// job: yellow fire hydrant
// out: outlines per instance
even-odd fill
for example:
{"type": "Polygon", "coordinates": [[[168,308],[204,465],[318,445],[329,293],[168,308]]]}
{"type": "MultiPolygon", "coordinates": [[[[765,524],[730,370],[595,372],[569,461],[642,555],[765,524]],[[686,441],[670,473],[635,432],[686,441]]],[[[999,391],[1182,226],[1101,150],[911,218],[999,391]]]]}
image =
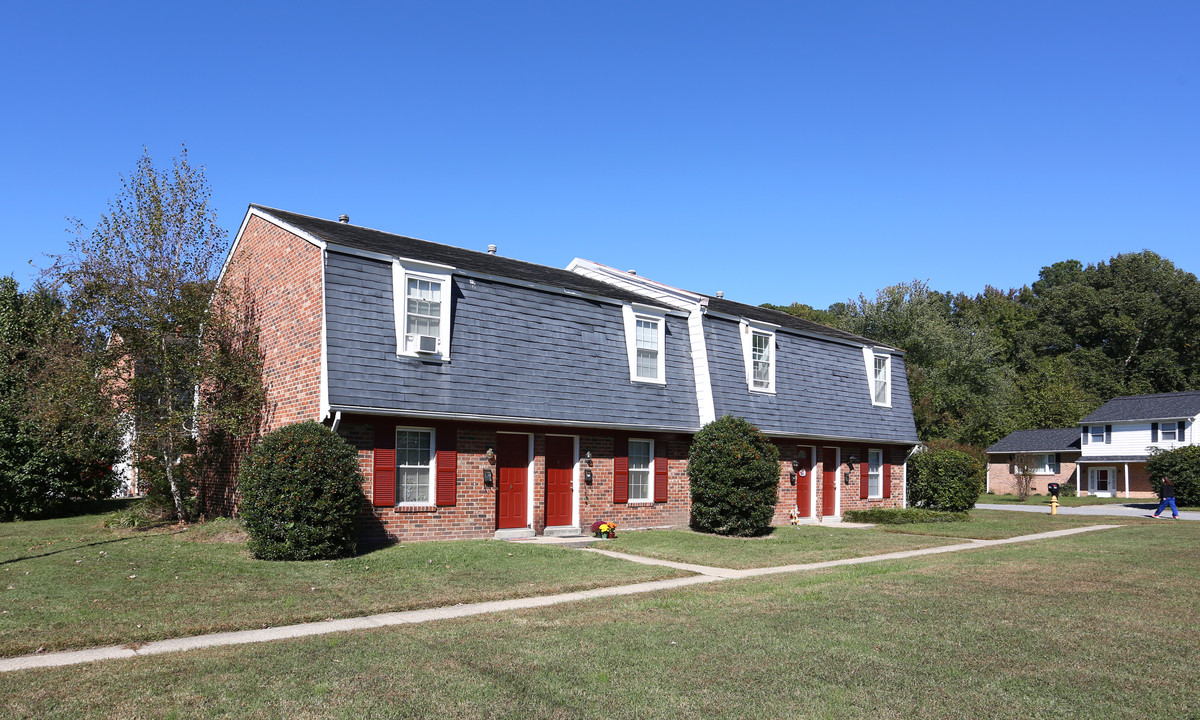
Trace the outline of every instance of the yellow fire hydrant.
{"type": "Polygon", "coordinates": [[[1051,505],[1050,503],[1051,509],[1051,515],[1057,515],[1058,507],[1058,500],[1057,496],[1052,496],[1051,505]]]}

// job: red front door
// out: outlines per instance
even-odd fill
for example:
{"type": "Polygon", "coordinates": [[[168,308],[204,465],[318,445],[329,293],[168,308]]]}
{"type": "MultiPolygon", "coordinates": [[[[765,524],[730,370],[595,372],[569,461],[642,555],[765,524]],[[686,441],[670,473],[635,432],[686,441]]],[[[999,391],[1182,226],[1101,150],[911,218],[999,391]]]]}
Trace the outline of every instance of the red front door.
{"type": "Polygon", "coordinates": [[[529,453],[529,435],[501,433],[497,437],[497,447],[496,451],[498,472],[497,493],[497,528],[502,529],[528,528],[527,511],[527,496],[529,453]]]}
{"type": "Polygon", "coordinates": [[[811,457],[810,453],[815,453],[815,448],[809,449],[800,448],[805,453],[801,459],[801,467],[798,471],[797,486],[797,512],[799,517],[806,518],[812,517],[812,494],[813,470],[815,469],[809,459],[811,457]]]}
{"type": "Polygon", "coordinates": [[[822,516],[836,516],[836,496],[838,485],[838,477],[839,465],[837,448],[830,448],[823,448],[823,456],[822,460],[823,470],[822,499],[822,516]]]}
{"type": "Polygon", "coordinates": [[[572,488],[574,457],[574,438],[570,437],[547,435],[546,440],[546,527],[572,525],[572,488]]]}

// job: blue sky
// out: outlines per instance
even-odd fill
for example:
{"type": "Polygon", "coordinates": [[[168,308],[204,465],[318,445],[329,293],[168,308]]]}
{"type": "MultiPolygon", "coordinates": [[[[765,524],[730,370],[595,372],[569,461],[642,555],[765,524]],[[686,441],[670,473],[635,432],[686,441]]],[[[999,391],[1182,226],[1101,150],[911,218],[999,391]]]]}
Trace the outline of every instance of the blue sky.
{"type": "Polygon", "coordinates": [[[1033,282],[1042,266],[1068,258],[1095,263],[1120,252],[1153,249],[1193,273],[1200,267],[1200,2],[1125,2],[619,2],[176,3],[19,3],[7,8],[0,32],[3,161],[0,165],[0,270],[28,286],[42,254],[65,250],[69,216],[93,224],[145,147],[163,168],[186,142],[192,162],[205,165],[221,222],[233,234],[250,202],[328,218],[347,213],[358,224],[477,250],[495,242],[503,255],[560,267],[578,255],[675,285],[751,303],[798,301],[820,307],[916,277],[941,290],[972,292],[1033,282]]]}

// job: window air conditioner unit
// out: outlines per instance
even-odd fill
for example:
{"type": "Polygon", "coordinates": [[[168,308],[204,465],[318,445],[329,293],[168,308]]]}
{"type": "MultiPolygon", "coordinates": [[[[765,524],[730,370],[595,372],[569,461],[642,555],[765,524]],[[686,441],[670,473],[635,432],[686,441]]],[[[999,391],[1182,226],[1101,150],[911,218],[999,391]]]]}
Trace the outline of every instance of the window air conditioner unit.
{"type": "Polygon", "coordinates": [[[416,352],[424,354],[437,354],[438,337],[433,336],[420,335],[416,337],[416,352]]]}

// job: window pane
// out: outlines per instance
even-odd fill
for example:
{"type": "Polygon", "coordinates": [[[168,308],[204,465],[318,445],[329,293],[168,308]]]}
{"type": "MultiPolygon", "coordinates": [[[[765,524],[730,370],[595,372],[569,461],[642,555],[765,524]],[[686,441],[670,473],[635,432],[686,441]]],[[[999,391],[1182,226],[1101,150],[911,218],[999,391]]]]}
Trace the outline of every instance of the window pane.
{"type": "Polygon", "coordinates": [[[887,358],[881,357],[874,357],[874,367],[875,403],[887,403],[888,397],[887,366],[888,362],[887,358]]]}
{"type": "Polygon", "coordinates": [[[870,450],[868,454],[869,462],[869,479],[868,494],[871,496],[882,496],[882,451],[878,450],[870,450]]]}
{"type": "Polygon", "coordinates": [[[650,500],[651,465],[651,442],[644,440],[630,440],[628,445],[629,459],[629,500],[650,500]]]}
{"type": "Polygon", "coordinates": [[[409,278],[407,288],[406,333],[410,335],[421,335],[440,336],[441,299],[441,282],[409,278]]]}
{"type": "Polygon", "coordinates": [[[752,361],[753,383],[754,387],[768,388],[770,384],[770,369],[771,353],[770,336],[764,334],[754,333],[752,337],[752,361]]]}
{"type": "Polygon", "coordinates": [[[637,377],[642,378],[657,379],[658,375],[657,368],[657,352],[652,350],[639,349],[637,351],[637,377]]]}
{"type": "Polygon", "coordinates": [[[397,496],[398,502],[421,503],[430,503],[430,486],[432,451],[432,437],[429,431],[411,431],[401,430],[396,433],[397,496]]]}

